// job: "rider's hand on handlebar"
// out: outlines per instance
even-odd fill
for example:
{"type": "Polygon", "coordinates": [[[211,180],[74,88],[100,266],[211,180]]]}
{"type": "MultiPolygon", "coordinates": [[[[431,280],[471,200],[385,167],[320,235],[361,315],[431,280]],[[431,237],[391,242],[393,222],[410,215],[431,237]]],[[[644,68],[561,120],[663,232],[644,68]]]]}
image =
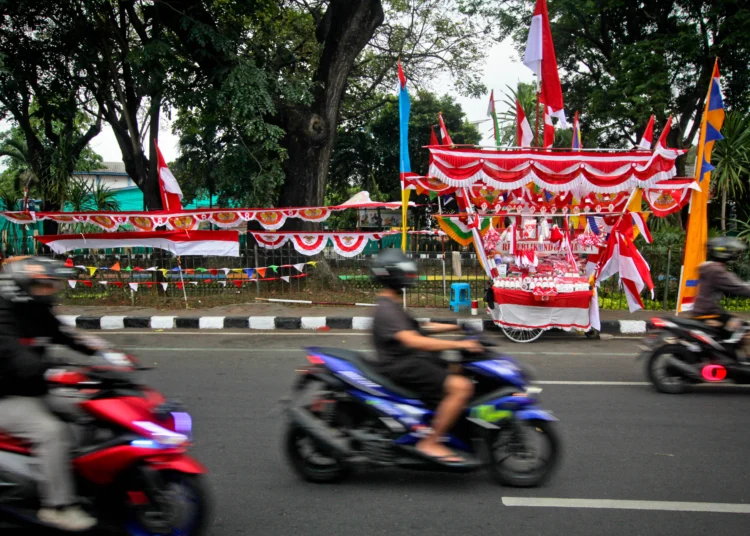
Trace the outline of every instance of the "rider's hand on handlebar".
{"type": "Polygon", "coordinates": [[[481,353],[485,351],[484,347],[478,340],[474,339],[466,339],[468,340],[458,341],[461,345],[460,350],[467,351],[473,353],[481,353]]]}

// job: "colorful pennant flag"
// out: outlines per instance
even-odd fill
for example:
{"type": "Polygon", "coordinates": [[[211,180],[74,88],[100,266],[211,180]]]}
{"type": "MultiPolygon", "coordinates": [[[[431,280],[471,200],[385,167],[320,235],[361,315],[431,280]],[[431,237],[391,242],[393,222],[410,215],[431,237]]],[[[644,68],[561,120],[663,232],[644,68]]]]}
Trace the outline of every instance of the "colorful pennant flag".
{"type": "Polygon", "coordinates": [[[580,128],[577,110],[574,115],[573,129],[572,150],[575,152],[580,152],[582,148],[580,128]]]}
{"type": "Polygon", "coordinates": [[[531,147],[533,139],[533,133],[520,101],[516,98],[516,145],[524,148],[531,147]]]}
{"type": "Polygon", "coordinates": [[[76,288],[77,281],[75,280],[68,280],[68,285],[69,283],[70,288],[76,288]]]}
{"type": "Polygon", "coordinates": [[[136,292],[138,291],[138,287],[137,283],[131,283],[133,282],[129,283],[129,286],[132,291],[136,292]]]}
{"type": "Polygon", "coordinates": [[[298,263],[293,265],[295,269],[299,272],[303,272],[304,271],[305,263],[298,263]]]}
{"type": "Polygon", "coordinates": [[[650,150],[653,144],[653,133],[655,117],[654,115],[651,115],[650,119],[639,142],[638,147],[646,150],[650,150]]]}

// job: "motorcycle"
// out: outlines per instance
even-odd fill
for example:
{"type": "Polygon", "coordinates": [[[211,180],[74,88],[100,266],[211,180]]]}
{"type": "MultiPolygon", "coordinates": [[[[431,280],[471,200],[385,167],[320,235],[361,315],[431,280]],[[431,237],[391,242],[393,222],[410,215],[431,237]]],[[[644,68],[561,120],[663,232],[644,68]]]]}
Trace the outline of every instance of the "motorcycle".
{"type": "Polygon", "coordinates": [[[685,318],[651,318],[651,331],[645,339],[638,360],[644,360],[646,364],[646,375],[657,391],[670,394],[682,394],[694,385],[732,382],[740,384],[750,383],[750,363],[743,361],[743,356],[738,353],[750,328],[747,323],[741,322],[727,339],[728,334],[718,327],[712,327],[703,322],[685,318]]]}
{"type": "MultiPolygon", "coordinates": [[[[158,392],[141,384],[135,377],[137,372],[148,368],[139,365],[135,358],[114,352],[105,352],[91,359],[100,363],[85,365],[69,363],[49,370],[46,375],[51,399],[64,404],[53,404],[53,410],[67,425],[74,441],[72,465],[81,506],[100,520],[96,530],[124,532],[132,536],[200,535],[208,522],[209,496],[203,477],[207,469],[186,454],[191,442],[192,420],[179,403],[168,401],[158,392]]],[[[39,478],[36,461],[27,442],[0,432],[0,513],[14,524],[44,527],[36,515],[40,506],[37,485],[39,478]]]]}
{"type": "Polygon", "coordinates": [[[305,480],[318,483],[338,481],[354,469],[388,467],[455,472],[468,472],[487,467],[498,484],[520,487],[538,486],[548,477],[559,459],[559,440],[554,423],[558,420],[550,413],[537,407],[539,388],[529,386],[530,372],[509,357],[494,353],[491,341],[479,340],[485,348],[485,354],[461,353],[458,360],[463,373],[475,382],[475,395],[445,442],[464,459],[463,463],[446,463],[423,454],[414,445],[427,433],[435,411],[419,399],[418,395],[395,384],[375,371],[361,354],[349,350],[326,347],[306,347],[309,365],[300,370],[288,408],[289,421],[284,441],[284,449],[293,469],[305,480]]]}

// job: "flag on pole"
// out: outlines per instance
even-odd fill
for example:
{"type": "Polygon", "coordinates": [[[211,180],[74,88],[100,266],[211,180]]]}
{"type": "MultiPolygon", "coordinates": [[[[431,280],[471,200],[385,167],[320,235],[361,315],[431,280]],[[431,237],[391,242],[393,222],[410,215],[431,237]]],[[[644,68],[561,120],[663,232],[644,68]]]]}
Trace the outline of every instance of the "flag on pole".
{"type": "Polygon", "coordinates": [[[156,140],[154,140],[154,146],[156,150],[160,191],[164,210],[177,211],[183,210],[181,202],[183,194],[174,176],[169,169],[165,160],[159,148],[156,140]]]}
{"type": "Polygon", "coordinates": [[[653,285],[648,264],[627,235],[627,227],[633,225],[629,218],[622,218],[620,226],[613,230],[608,240],[606,249],[603,255],[604,262],[599,271],[596,281],[602,281],[619,272],[620,281],[624,289],[630,312],[633,312],[644,307],[640,294],[644,287],[648,287],[653,296],[653,285]]]}
{"type": "Polygon", "coordinates": [[[544,120],[544,141],[543,139],[544,148],[550,148],[554,145],[555,132],[555,128],[552,122],[552,118],[547,112],[547,108],[545,105],[544,120]]]}
{"type": "Polygon", "coordinates": [[[516,98],[516,114],[517,118],[516,135],[516,145],[520,147],[530,147],[533,140],[533,133],[520,101],[516,98]]]}
{"type": "Polygon", "coordinates": [[[444,122],[442,112],[439,112],[438,116],[439,120],[440,133],[442,142],[442,145],[449,145],[447,146],[453,145],[453,143],[446,126],[444,122]]]}
{"type": "Polygon", "coordinates": [[[495,107],[494,90],[492,90],[490,95],[490,99],[487,112],[487,116],[491,118],[493,123],[494,135],[495,142],[498,147],[500,144],[500,135],[497,117],[495,107]]]}
{"type": "Polygon", "coordinates": [[[720,132],[725,118],[723,99],[721,92],[718,60],[716,60],[706,99],[696,157],[696,177],[701,191],[693,191],[691,195],[686,242],[690,246],[685,248],[677,304],[677,313],[691,310],[698,292],[699,277],[698,268],[706,260],[707,226],[707,207],[709,195],[711,172],[714,168],[710,162],[714,142],[723,138],[720,132]]]}
{"type": "Polygon", "coordinates": [[[537,0],[534,13],[529,31],[523,63],[536,75],[540,83],[541,102],[545,102],[545,114],[558,118],[561,128],[567,128],[567,123],[565,117],[562,91],[559,76],[549,19],[546,0],[537,0]]]}
{"type": "Polygon", "coordinates": [[[667,139],[669,134],[671,130],[672,118],[671,114],[666,122],[663,130],[657,142],[656,149],[657,151],[662,150],[666,150],[667,146],[667,139]]]}
{"type": "Polygon", "coordinates": [[[400,177],[402,192],[402,235],[401,248],[405,252],[407,245],[408,205],[410,194],[410,190],[415,187],[407,183],[409,179],[417,175],[411,171],[408,143],[408,125],[410,113],[410,98],[406,87],[407,81],[401,64],[399,59],[398,65],[399,115],[400,141],[400,177]]]}
{"type": "Polygon", "coordinates": [[[650,150],[653,144],[653,132],[655,117],[654,115],[651,115],[650,119],[638,145],[639,148],[647,150],[650,150]]]}
{"type": "Polygon", "coordinates": [[[572,151],[580,151],[582,148],[580,129],[578,116],[578,112],[576,110],[574,117],[573,128],[572,151]]]}

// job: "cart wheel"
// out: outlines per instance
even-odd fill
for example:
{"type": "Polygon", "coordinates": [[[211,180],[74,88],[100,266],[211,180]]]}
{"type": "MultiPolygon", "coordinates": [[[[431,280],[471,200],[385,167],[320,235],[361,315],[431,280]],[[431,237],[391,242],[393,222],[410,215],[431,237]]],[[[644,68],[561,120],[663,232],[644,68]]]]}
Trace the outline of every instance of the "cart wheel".
{"type": "Polygon", "coordinates": [[[518,343],[530,343],[541,337],[543,330],[541,329],[535,329],[529,330],[501,327],[502,330],[506,337],[512,341],[518,343]]]}

